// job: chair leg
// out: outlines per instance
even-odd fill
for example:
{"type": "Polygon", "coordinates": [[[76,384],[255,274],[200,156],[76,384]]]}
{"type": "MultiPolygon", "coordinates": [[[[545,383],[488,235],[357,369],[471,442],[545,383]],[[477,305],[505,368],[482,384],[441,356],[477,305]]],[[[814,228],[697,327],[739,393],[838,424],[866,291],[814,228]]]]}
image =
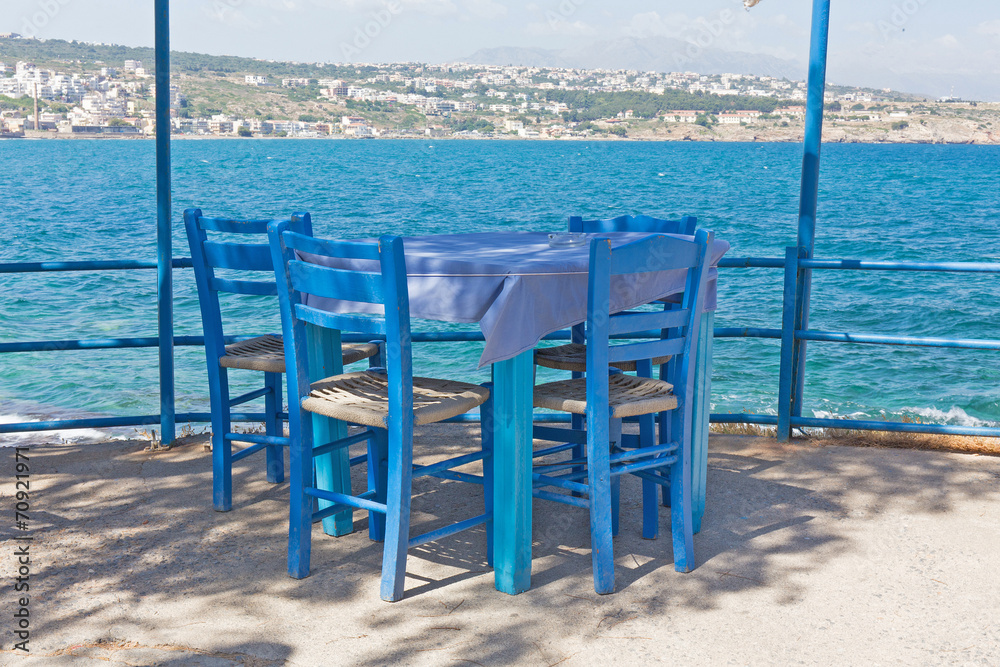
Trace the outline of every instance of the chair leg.
{"type": "MultiPolygon", "coordinates": [[[[659,517],[658,503],[659,485],[652,481],[642,478],[642,511],[643,519],[642,538],[654,540],[658,537],[659,517]]],[[[655,443],[654,422],[654,414],[640,416],[640,448],[652,447],[655,443]]]]}
{"type": "MultiPolygon", "coordinates": [[[[611,515],[612,537],[618,536],[620,525],[620,489],[621,475],[615,475],[610,477],[611,505],[611,515]]],[[[620,444],[621,440],[622,421],[619,419],[611,419],[609,426],[609,441],[611,448],[620,444]]]]}
{"type": "Polygon", "coordinates": [[[646,479],[642,479],[642,505],[643,519],[642,538],[652,540],[657,539],[659,525],[658,498],[660,485],[646,479]]]}
{"type": "Polygon", "coordinates": [[[308,576],[310,567],[311,536],[312,524],[313,498],[305,494],[304,489],[312,484],[313,472],[311,414],[290,416],[290,493],[288,563],[288,572],[291,577],[298,579],[308,576]]]}
{"type": "MultiPolygon", "coordinates": [[[[657,420],[659,428],[659,443],[662,444],[672,441],[672,412],[662,412],[657,415],[657,420]]],[[[677,362],[676,358],[672,358],[668,363],[660,366],[660,380],[668,381],[677,362]]],[[[671,507],[670,494],[670,489],[668,485],[662,485],[661,490],[662,506],[667,507],[671,507]]]]}
{"type": "MultiPolygon", "coordinates": [[[[570,425],[572,430],[577,431],[583,431],[585,428],[583,415],[573,413],[570,416],[570,425]]],[[[571,448],[570,453],[571,459],[579,460],[585,456],[586,450],[585,445],[577,445],[571,448]]],[[[578,473],[584,470],[584,466],[576,466],[569,471],[573,473],[578,473]]],[[[584,373],[573,372],[571,376],[575,379],[583,377],[584,373]]],[[[581,497],[584,495],[575,491],[570,494],[575,497],[581,497]]]]}
{"type": "Polygon", "coordinates": [[[209,382],[211,405],[212,439],[213,497],[213,506],[216,511],[229,511],[232,507],[232,444],[224,437],[231,432],[228,381],[227,371],[222,367],[214,373],[209,372],[209,382]]]}
{"type": "Polygon", "coordinates": [[[393,428],[388,435],[389,446],[386,530],[383,552],[383,563],[381,585],[381,599],[388,601],[398,601],[404,596],[405,572],[409,535],[412,472],[412,421],[401,428],[393,428]]]}
{"type": "MultiPolygon", "coordinates": [[[[387,494],[388,434],[384,429],[374,429],[374,437],[369,440],[368,448],[369,454],[368,479],[369,489],[376,491],[375,500],[380,503],[386,503],[387,494]]],[[[369,538],[373,541],[382,542],[385,538],[386,515],[380,512],[369,512],[369,538]]]]}
{"type": "Polygon", "coordinates": [[[694,567],[691,484],[690,483],[691,466],[690,459],[690,433],[683,433],[679,460],[670,468],[671,528],[675,570],[679,572],[690,572],[694,567]]]}
{"type": "Polygon", "coordinates": [[[493,408],[493,383],[485,383],[481,385],[490,390],[490,396],[485,403],[480,406],[481,446],[483,457],[483,477],[484,511],[488,518],[485,525],[486,535],[486,559],[488,567],[493,567],[493,534],[494,522],[493,518],[494,496],[494,488],[493,481],[494,477],[493,408]]]}
{"type": "MultiPolygon", "coordinates": [[[[273,436],[282,436],[282,422],[278,417],[282,404],[282,375],[275,373],[265,373],[265,384],[270,391],[265,397],[265,434],[273,436]]],[[[282,446],[267,446],[266,451],[266,477],[268,482],[275,483],[280,483],[284,481],[284,455],[282,446]]]]}
{"type": "Polygon", "coordinates": [[[604,424],[597,426],[592,422],[588,426],[587,454],[588,458],[588,477],[593,571],[595,591],[600,595],[614,592],[614,563],[612,533],[612,506],[607,428],[604,424]]]}

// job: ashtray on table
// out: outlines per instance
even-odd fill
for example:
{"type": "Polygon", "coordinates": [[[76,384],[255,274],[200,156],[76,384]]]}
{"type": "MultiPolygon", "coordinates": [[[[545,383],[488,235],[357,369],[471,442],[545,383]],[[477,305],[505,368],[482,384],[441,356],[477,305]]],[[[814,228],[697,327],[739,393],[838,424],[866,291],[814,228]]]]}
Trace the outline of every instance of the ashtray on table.
{"type": "Polygon", "coordinates": [[[550,233],[548,236],[548,242],[551,247],[571,247],[584,245],[587,241],[587,235],[584,233],[550,233]]]}

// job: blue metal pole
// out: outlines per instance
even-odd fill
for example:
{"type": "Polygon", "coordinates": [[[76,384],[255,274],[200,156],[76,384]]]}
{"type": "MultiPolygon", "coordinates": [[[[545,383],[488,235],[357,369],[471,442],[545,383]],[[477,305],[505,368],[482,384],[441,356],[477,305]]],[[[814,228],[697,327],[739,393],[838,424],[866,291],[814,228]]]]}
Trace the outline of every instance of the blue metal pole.
{"type": "Polygon", "coordinates": [[[156,169],[157,173],[157,280],[160,387],[161,443],[171,443],[175,437],[175,395],[173,346],[172,268],[170,120],[169,0],[155,0],[156,169]]]}
{"type": "MultiPolygon", "coordinates": [[[[812,257],[814,252],[819,180],[820,156],[824,107],[830,12],[830,0],[814,0],[813,7],[805,138],[801,186],[798,236],[799,258],[806,259],[812,257]]],[[[806,356],[806,342],[801,340],[792,340],[792,355],[791,364],[792,376],[791,415],[801,416],[806,356]]],[[[809,309],[811,290],[811,270],[801,268],[796,281],[795,330],[804,330],[808,328],[809,309]]],[[[791,436],[779,433],[779,438],[786,439],[791,436]]]]}

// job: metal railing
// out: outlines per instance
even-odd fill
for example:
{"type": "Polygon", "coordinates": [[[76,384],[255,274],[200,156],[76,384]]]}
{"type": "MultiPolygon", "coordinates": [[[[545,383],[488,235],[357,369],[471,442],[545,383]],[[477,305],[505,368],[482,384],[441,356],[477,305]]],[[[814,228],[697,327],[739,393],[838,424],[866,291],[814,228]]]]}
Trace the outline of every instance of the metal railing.
{"type": "MultiPolygon", "coordinates": [[[[714,338],[748,338],[780,340],[781,344],[777,415],[735,414],[711,414],[712,423],[744,423],[776,427],[779,438],[788,439],[792,428],[810,427],[942,434],[1000,436],[1000,428],[864,420],[811,418],[802,416],[805,373],[803,345],[807,341],[882,345],[897,345],[961,349],[1000,350],[1000,340],[979,340],[821,331],[811,330],[804,326],[797,293],[805,271],[816,270],[906,271],[999,274],[1000,264],[987,263],[875,262],[860,260],[824,260],[801,257],[803,250],[789,246],[785,258],[724,258],[719,265],[721,269],[782,269],[784,273],[784,290],[781,328],[716,327],[714,338]]],[[[135,337],[76,340],[29,341],[0,343],[0,354],[51,351],[145,348],[162,347],[159,337],[135,337]]],[[[0,424],[0,434],[84,428],[101,428],[163,424],[165,414],[154,415],[94,417],[80,419],[0,424]]],[[[144,270],[157,268],[157,263],[129,260],[111,261],[12,263],[0,264],[0,274],[75,271],[144,270]]],[[[417,343],[457,342],[480,342],[485,339],[479,331],[414,332],[413,341],[417,343]]],[[[201,412],[177,413],[172,409],[167,413],[178,423],[210,422],[210,414],[201,412]]],[[[171,336],[172,347],[204,346],[202,336],[171,336]]],[[[263,421],[263,413],[240,413],[232,415],[235,421],[263,421]]],[[[192,267],[189,257],[171,260],[173,270],[192,267]]],[[[543,340],[569,340],[569,332],[561,331],[546,336],[543,340]]],[[[561,416],[538,414],[543,421],[562,420],[561,416]]],[[[172,373],[167,379],[172,401],[174,380],[172,373]]],[[[356,340],[347,333],[344,342],[367,342],[360,337],[356,340]]],[[[229,337],[226,342],[236,342],[247,337],[229,337]]],[[[468,421],[469,416],[455,421],[468,421]]],[[[658,332],[648,332],[651,338],[658,332]]]]}

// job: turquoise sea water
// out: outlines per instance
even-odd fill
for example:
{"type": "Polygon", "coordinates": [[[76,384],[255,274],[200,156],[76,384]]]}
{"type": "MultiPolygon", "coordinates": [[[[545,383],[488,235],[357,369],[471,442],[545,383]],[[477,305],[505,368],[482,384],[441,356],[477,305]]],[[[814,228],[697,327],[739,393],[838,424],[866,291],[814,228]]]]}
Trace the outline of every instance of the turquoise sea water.
{"type": "MultiPolygon", "coordinates": [[[[729,256],[781,257],[796,235],[801,147],[795,144],[457,141],[175,141],[173,144],[175,256],[189,256],[180,216],[184,208],[198,205],[209,215],[279,217],[301,209],[312,213],[317,235],[351,237],[487,230],[563,231],[568,214],[599,217],[639,212],[662,216],[690,214],[732,244],[729,256]]],[[[816,257],[926,261],[1000,261],[1000,148],[975,146],[824,145],[816,257]]],[[[155,257],[154,143],[118,141],[0,141],[0,262],[155,257]]],[[[967,425],[1000,424],[1000,356],[995,352],[811,343],[804,414],[914,418],[967,425]]],[[[996,339],[1000,284],[996,276],[818,271],[814,279],[812,327],[820,330],[996,339]]],[[[1,275],[0,342],[153,335],[156,330],[155,271],[1,275]]],[[[107,414],[158,413],[156,350],[0,354],[0,419],[107,414]]],[[[776,412],[778,341],[716,340],[712,400],[714,412],[776,412]]],[[[716,327],[780,327],[781,272],[774,270],[723,270],[716,327]]],[[[419,345],[415,364],[420,374],[485,379],[487,372],[474,369],[481,350],[477,344],[419,345]]],[[[203,351],[181,347],[177,353],[177,411],[207,410],[203,351]]],[[[274,305],[254,298],[229,308],[239,322],[232,332],[252,334],[280,330],[274,305]]],[[[200,335],[200,321],[191,271],[176,272],[176,334],[200,335]]],[[[425,322],[419,328],[444,329],[452,325],[425,322]]]]}

